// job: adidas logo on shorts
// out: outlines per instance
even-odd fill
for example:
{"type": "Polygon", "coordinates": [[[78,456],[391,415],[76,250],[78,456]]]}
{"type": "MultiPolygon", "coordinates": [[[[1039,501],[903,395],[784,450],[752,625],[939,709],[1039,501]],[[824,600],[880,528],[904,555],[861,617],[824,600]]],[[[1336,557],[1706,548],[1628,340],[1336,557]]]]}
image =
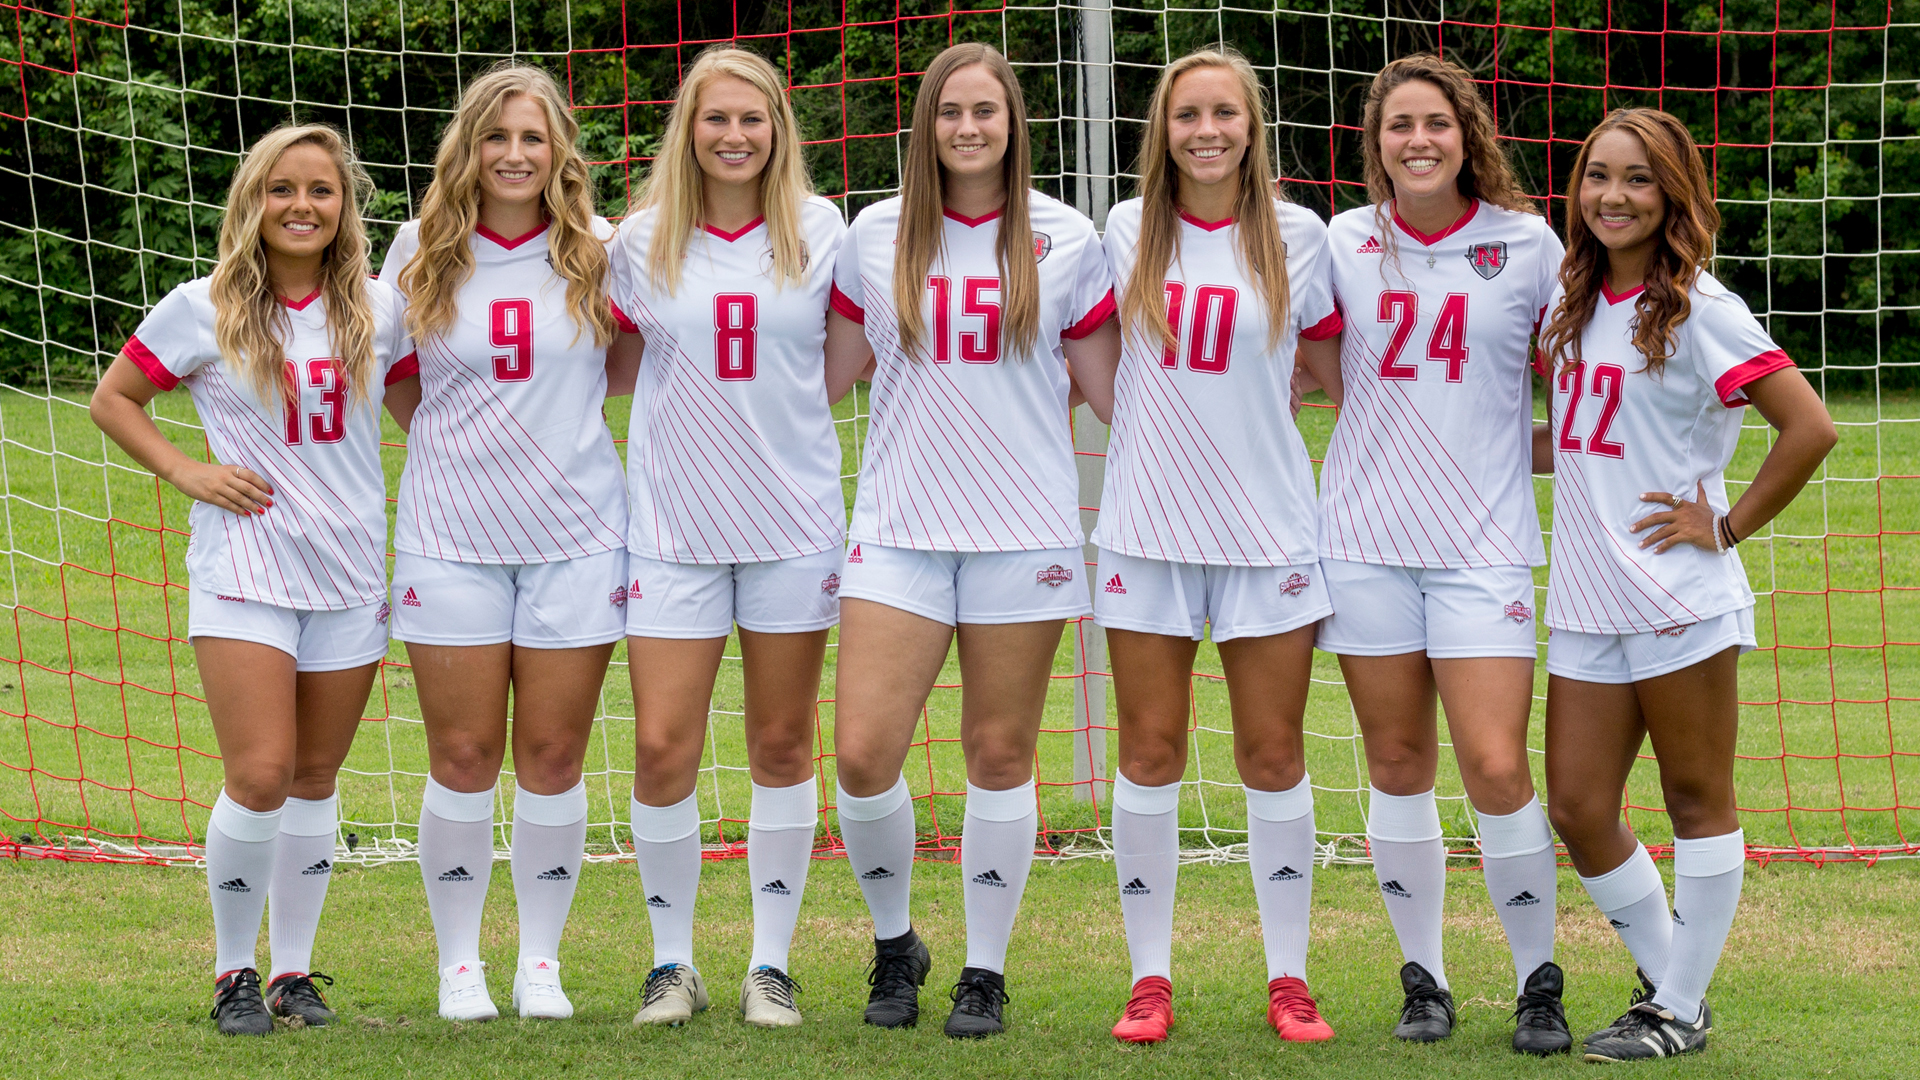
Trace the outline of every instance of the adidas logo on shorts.
{"type": "Polygon", "coordinates": [[[1299,573],[1293,573],[1278,586],[1282,595],[1293,597],[1298,596],[1310,586],[1311,582],[1309,576],[1299,573]]]}
{"type": "Polygon", "coordinates": [[[998,888],[1006,888],[1007,884],[1001,877],[996,870],[991,869],[975,876],[971,879],[973,883],[998,888]]]}
{"type": "Polygon", "coordinates": [[[1411,898],[1412,894],[1407,890],[1395,879],[1381,883],[1381,889],[1383,893],[1404,898],[1411,898]]]}
{"type": "Polygon", "coordinates": [[[856,543],[848,553],[846,561],[849,563],[863,563],[863,558],[861,545],[856,543]]]}
{"type": "Polygon", "coordinates": [[[640,582],[636,578],[627,588],[627,599],[633,601],[638,601],[643,599],[640,582]]]}
{"type": "Polygon", "coordinates": [[[329,875],[332,867],[330,860],[323,859],[300,872],[305,876],[329,875]]]}
{"type": "Polygon", "coordinates": [[[758,891],[765,893],[783,896],[791,895],[791,891],[780,878],[762,885],[758,891]]]}
{"type": "Polygon", "coordinates": [[[1036,582],[1052,588],[1057,588],[1073,580],[1073,571],[1055,564],[1036,572],[1036,582]]]}
{"type": "Polygon", "coordinates": [[[409,606],[418,608],[422,606],[420,599],[418,598],[414,588],[408,587],[403,595],[401,602],[403,606],[409,606]]]}
{"type": "Polygon", "coordinates": [[[841,580],[837,572],[829,575],[821,582],[821,592],[831,596],[836,596],[840,588],[841,580]]]}
{"type": "Polygon", "coordinates": [[[1381,254],[1384,250],[1376,236],[1370,235],[1365,243],[1355,250],[1357,254],[1381,254]]]}
{"type": "Polygon", "coordinates": [[[1104,592],[1112,594],[1125,594],[1127,591],[1122,582],[1121,575],[1117,573],[1104,585],[1104,592]]]}
{"type": "Polygon", "coordinates": [[[1512,907],[1534,906],[1540,903],[1540,899],[1536,897],[1529,891],[1524,891],[1505,902],[1505,906],[1512,907]]]}
{"type": "Polygon", "coordinates": [[[1146,886],[1141,878],[1136,877],[1121,887],[1122,895],[1150,895],[1152,890],[1146,886]]]}
{"type": "Polygon", "coordinates": [[[216,594],[216,600],[238,603],[245,603],[244,599],[236,596],[222,595],[216,594]]]}
{"type": "Polygon", "coordinates": [[[1656,637],[1668,637],[1677,638],[1683,635],[1693,624],[1687,624],[1679,626],[1661,628],[1654,631],[1656,637]]]}
{"type": "Polygon", "coordinates": [[[573,880],[563,865],[536,875],[536,880],[561,881],[568,881],[573,880]]]}
{"type": "Polygon", "coordinates": [[[615,588],[609,595],[610,606],[624,607],[629,597],[629,588],[624,585],[615,588]]]}
{"type": "Polygon", "coordinates": [[[1283,866],[1268,877],[1268,881],[1289,881],[1302,879],[1304,875],[1290,866],[1283,866]]]}
{"type": "Polygon", "coordinates": [[[1514,601],[1504,606],[1504,616],[1518,624],[1522,624],[1530,620],[1533,615],[1532,610],[1527,605],[1520,601],[1514,601]]]}

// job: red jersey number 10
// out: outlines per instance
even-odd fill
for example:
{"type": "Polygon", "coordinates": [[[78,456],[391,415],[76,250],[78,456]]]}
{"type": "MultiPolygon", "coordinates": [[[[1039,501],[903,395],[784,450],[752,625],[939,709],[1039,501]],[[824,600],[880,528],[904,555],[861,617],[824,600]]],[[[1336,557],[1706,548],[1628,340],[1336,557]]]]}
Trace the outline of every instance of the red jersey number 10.
{"type": "Polygon", "coordinates": [[[493,348],[507,350],[506,354],[497,354],[492,357],[495,380],[502,382],[530,381],[533,371],[532,318],[531,300],[525,299],[502,299],[493,301],[490,307],[490,342],[493,348]]]}
{"type": "MultiPolygon", "coordinates": [[[[1195,289],[1191,309],[1192,324],[1187,329],[1187,366],[1193,372],[1224,374],[1229,368],[1237,305],[1237,290],[1229,286],[1203,285],[1195,289]]],[[[1182,319],[1187,307],[1184,282],[1166,281],[1165,288],[1168,303],[1167,322],[1177,337],[1181,335],[1182,319]]],[[[1161,364],[1167,368],[1178,368],[1179,360],[1175,347],[1164,349],[1161,364]]]]}
{"type": "MultiPolygon", "coordinates": [[[[1413,332],[1419,311],[1419,297],[1415,292],[1388,290],[1380,293],[1378,313],[1380,323],[1393,323],[1391,339],[1378,367],[1379,378],[1393,380],[1417,380],[1421,369],[1415,364],[1400,362],[1400,355],[1413,332]]],[[[1429,339],[1426,359],[1446,363],[1446,382],[1462,383],[1469,350],[1466,342],[1467,294],[1451,293],[1445,297],[1429,339]]]]}

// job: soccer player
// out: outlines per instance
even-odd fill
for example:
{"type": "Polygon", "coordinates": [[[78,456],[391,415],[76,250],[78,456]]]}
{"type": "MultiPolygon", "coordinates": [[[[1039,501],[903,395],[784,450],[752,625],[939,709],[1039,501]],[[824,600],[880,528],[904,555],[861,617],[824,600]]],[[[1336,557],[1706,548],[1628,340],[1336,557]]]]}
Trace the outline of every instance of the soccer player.
{"type": "Polygon", "coordinates": [[[253,145],[235,170],[219,235],[219,260],[212,275],[173,288],[141,323],[92,395],[91,415],[100,428],[132,457],[193,500],[189,552],[189,631],[221,757],[225,783],[208,820],[205,853],[216,945],[214,1018],[222,1034],[267,1035],[276,1015],[319,1027],[335,1019],[314,982],[333,982],[309,966],[336,848],[338,771],[350,748],[388,639],[384,565],[385,495],[377,417],[383,398],[404,429],[418,395],[417,369],[396,293],[368,277],[368,249],[359,206],[373,186],[340,133],[325,125],[280,126],[253,145]],[[197,461],[168,441],[143,409],[158,393],[184,384],[191,393],[215,462],[197,461]],[[272,966],[264,998],[254,953],[263,907],[268,907],[272,966]]]}
{"type": "Polygon", "coordinates": [[[1337,654],[1364,738],[1369,781],[1368,837],[1380,888],[1403,953],[1400,1039],[1429,1042],[1451,1035],[1456,1013],[1441,955],[1446,853],[1434,793],[1439,745],[1434,696],[1443,703],[1463,786],[1476,812],[1486,886],[1505,931],[1516,968],[1516,1051],[1547,1054],[1571,1047],[1560,999],[1563,975],[1554,962],[1556,868],[1552,839],[1532,784],[1526,749],[1536,647],[1532,568],[1545,562],[1530,473],[1547,465],[1543,433],[1532,433],[1529,347],[1561,261],[1562,246],[1522,192],[1496,138],[1490,111],[1465,70],[1429,54],[1389,63],[1376,77],[1365,100],[1363,145],[1370,204],[1339,215],[1329,225],[1334,291],[1346,320],[1341,367],[1345,397],[1321,477],[1320,553],[1335,612],[1320,628],[1318,647],[1337,654]]]}
{"type": "Polygon", "coordinates": [[[1713,1019],[1704,997],[1738,905],[1746,850],[1734,796],[1738,655],[1755,647],[1754,598],[1735,547],[1791,503],[1837,439],[1821,399],[1738,297],[1705,270],[1720,221],[1703,158],[1682,121],[1664,112],[1639,107],[1611,112],[1584,141],[1569,181],[1566,265],[1540,349],[1553,386],[1554,540],[1546,614],[1549,627],[1546,762],[1552,819],[1589,894],[1627,945],[1652,991],[1638,993],[1628,1013],[1584,1042],[1588,1062],[1663,1057],[1702,1050],[1713,1019]],[[1625,782],[1644,738],[1651,740],[1675,838],[1672,912],[1659,873],[1620,813],[1625,782]],[[1748,403],[1779,433],[1740,500],[1730,501],[1724,478],[1748,403]]]}
{"type": "Polygon", "coordinates": [[[502,65],[469,83],[442,137],[419,219],[401,226],[381,272],[408,297],[408,322],[420,350],[422,393],[399,495],[393,586],[394,635],[407,643],[427,735],[430,769],[421,814],[418,853],[440,953],[439,1014],[459,1021],[496,1017],[479,956],[480,921],[492,867],[494,792],[507,744],[509,690],[516,785],[511,846],[521,943],[512,999],[522,1017],[566,1018],[573,1012],[559,980],[558,947],[580,870],[588,810],[581,769],[611,649],[624,632],[626,504],[620,462],[600,411],[607,391],[607,350],[617,331],[607,292],[611,225],[592,215],[591,185],[566,97],[538,67],[502,65]]]}
{"type": "Polygon", "coordinates": [[[829,627],[837,622],[844,523],[839,447],[821,362],[834,258],[847,229],[838,209],[811,193],[795,118],[777,70],[754,52],[719,45],[701,54],[685,76],[644,191],[619,233],[617,305],[634,320],[646,342],[628,440],[630,511],[626,629],[637,726],[632,828],[654,941],[654,959],[635,1023],[680,1024],[709,1001],[692,956],[694,908],[702,861],[696,784],[716,674],[729,633],[738,625],[745,672],[745,733],[753,787],[747,842],[755,926],[754,945],[740,999],[746,1023],[774,1028],[801,1024],[788,957],[810,863],[818,805],[812,758],[815,712],[829,627]]]}
{"type": "Polygon", "coordinates": [[[1105,488],[1094,540],[1099,549],[1095,618],[1107,631],[1119,716],[1119,772],[1113,794],[1113,840],[1133,978],[1132,997],[1112,1034],[1128,1042],[1162,1042],[1173,1020],[1170,977],[1180,784],[1186,766],[1191,674],[1199,642],[1209,626],[1225,667],[1234,726],[1235,758],[1248,800],[1250,862],[1267,946],[1269,1022],[1288,1041],[1332,1039],[1304,981],[1315,835],[1312,791],[1305,771],[1303,729],[1316,623],[1332,611],[1316,554],[1314,479],[1306,448],[1288,406],[1296,350],[1338,401],[1340,319],[1331,296],[1325,227],[1315,214],[1276,197],[1261,93],[1255,72],[1237,52],[1206,49],[1183,57],[1163,71],[1151,103],[1139,169],[1141,196],[1113,208],[1104,241],[1120,287],[1125,346],[1116,382],[1105,488]]]}
{"type": "Polygon", "coordinates": [[[931,957],[908,917],[916,822],[901,769],[923,707],[956,635],[964,685],[961,720],[968,789],[962,847],[968,952],[945,1031],[952,1037],[986,1036],[1003,1030],[1006,950],[1034,852],[1037,814],[1032,768],[1049,676],[1065,620],[1088,614],[1068,408],[1073,379],[1102,412],[1109,406],[1119,345],[1107,260],[1091,221],[1030,187],[1031,164],[1025,104],[1013,70],[999,51],[965,43],[939,53],[922,79],[903,167],[902,195],[870,205],[854,221],[836,261],[827,343],[827,393],[837,399],[869,363],[874,364],[871,416],[842,577],[835,727],[838,814],[850,863],[873,915],[876,938],[867,1021],[887,1028],[914,1024],[931,957]]]}

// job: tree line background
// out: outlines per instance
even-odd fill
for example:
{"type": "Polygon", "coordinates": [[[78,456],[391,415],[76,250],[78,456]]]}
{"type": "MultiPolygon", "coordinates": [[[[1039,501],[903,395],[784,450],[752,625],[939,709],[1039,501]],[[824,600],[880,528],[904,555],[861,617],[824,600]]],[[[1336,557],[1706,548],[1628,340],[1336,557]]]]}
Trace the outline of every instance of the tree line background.
{"type": "MultiPolygon", "coordinates": [[[[1061,162],[1076,104],[1075,8],[1007,7],[984,0],[555,0],[531,5],[495,0],[58,0],[23,0],[0,109],[0,382],[18,386],[89,385],[152,304],[179,282],[210,272],[219,215],[238,150],[289,119],[327,121],[350,131],[378,187],[371,209],[375,260],[430,178],[435,143],[465,80],[510,54],[545,65],[570,88],[603,214],[619,216],[656,149],[680,72],[704,42],[736,36],[790,73],[816,187],[854,212],[898,185],[899,132],[910,115],[918,73],[950,41],[984,40],[1006,50],[1019,68],[1031,115],[1037,185],[1071,201],[1061,162]]],[[[1768,320],[1773,335],[1828,392],[1920,386],[1920,256],[1920,26],[1920,0],[1779,3],[1769,0],[1626,4],[1585,0],[1277,0],[1273,12],[1221,11],[1219,0],[1121,0],[1112,15],[1118,170],[1130,173],[1158,68],[1192,48],[1221,39],[1245,52],[1267,79],[1279,162],[1290,196],[1325,215],[1363,202],[1357,129],[1369,74],[1392,57],[1435,46],[1485,79],[1522,178],[1559,225],[1567,170],[1580,140],[1608,107],[1657,104],[1684,118],[1709,152],[1725,219],[1715,271],[1768,320]]]]}

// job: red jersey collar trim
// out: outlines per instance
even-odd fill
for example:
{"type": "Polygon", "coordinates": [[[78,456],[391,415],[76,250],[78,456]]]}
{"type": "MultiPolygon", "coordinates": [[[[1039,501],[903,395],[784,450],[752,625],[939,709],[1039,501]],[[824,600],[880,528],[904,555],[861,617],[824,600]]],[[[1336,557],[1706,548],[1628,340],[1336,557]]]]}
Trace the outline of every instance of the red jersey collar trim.
{"type": "Polygon", "coordinates": [[[1460,218],[1439,232],[1431,235],[1422,233],[1404,221],[1398,213],[1396,203],[1392,212],[1392,219],[1395,225],[1410,236],[1427,246],[1431,246],[1464,228],[1477,214],[1479,200],[1471,200],[1467,209],[1460,218]]]}
{"type": "Polygon", "coordinates": [[[1230,216],[1219,221],[1213,222],[1204,221],[1182,209],[1178,211],[1179,218],[1185,222],[1206,231],[1216,231],[1231,226],[1234,222],[1234,218],[1230,216]]]}
{"type": "Polygon", "coordinates": [[[283,296],[278,299],[286,307],[295,311],[302,311],[321,295],[322,288],[316,287],[312,293],[298,301],[290,300],[283,296]]]}
{"type": "Polygon", "coordinates": [[[969,218],[949,208],[943,207],[943,212],[946,217],[959,222],[971,228],[976,227],[998,218],[1004,213],[1004,205],[978,218],[969,218]]]}
{"type": "Polygon", "coordinates": [[[482,224],[476,224],[475,230],[477,234],[507,250],[512,250],[545,232],[550,226],[550,221],[543,223],[536,228],[516,238],[506,238],[482,224]]]}
{"type": "Polygon", "coordinates": [[[722,240],[731,243],[746,235],[765,222],[765,217],[761,215],[731,234],[710,224],[703,224],[705,231],[722,240]]]}
{"type": "Polygon", "coordinates": [[[1602,294],[1609,305],[1615,305],[1638,295],[1646,289],[1644,283],[1617,294],[1612,291],[1604,276],[1600,284],[1602,294]]]}

